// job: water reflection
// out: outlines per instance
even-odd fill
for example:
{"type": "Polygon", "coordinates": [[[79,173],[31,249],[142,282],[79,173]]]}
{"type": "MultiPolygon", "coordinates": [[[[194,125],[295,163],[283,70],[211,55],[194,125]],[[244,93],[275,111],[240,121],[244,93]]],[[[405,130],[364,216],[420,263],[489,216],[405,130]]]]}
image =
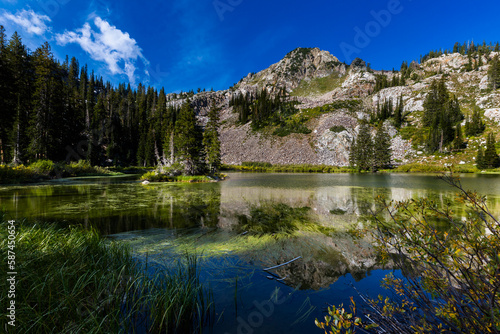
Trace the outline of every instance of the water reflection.
{"type": "MultiPolygon", "coordinates": [[[[468,210],[455,200],[455,191],[431,175],[270,174],[233,174],[226,182],[205,184],[151,184],[146,186],[136,181],[84,179],[32,186],[0,187],[0,207],[12,219],[29,219],[95,226],[103,233],[130,245],[139,259],[158,262],[167,266],[187,251],[198,253],[202,257],[203,278],[213,286],[221,321],[217,326],[217,331],[229,331],[240,325],[236,317],[254,312],[252,301],[265,302],[278,286],[290,296],[285,307],[275,309],[274,319],[302,319],[304,323],[291,326],[285,321],[275,321],[263,327],[270,332],[306,332],[314,330],[313,319],[322,317],[322,307],[329,303],[348,303],[348,297],[354,293],[343,285],[346,280],[354,284],[359,281],[358,290],[379,293],[378,282],[384,273],[368,237],[357,239],[348,230],[363,223],[366,215],[377,209],[376,198],[399,201],[426,196],[441,205],[451,205],[458,215],[465,215],[468,210]],[[274,203],[285,211],[294,212],[293,208],[306,208],[308,220],[302,221],[293,237],[276,235],[272,230],[261,235],[242,230],[240,226],[250,226],[254,208],[263,208],[274,203]],[[301,259],[272,271],[276,277],[269,279],[263,268],[283,263],[300,255],[301,259]],[[238,307],[235,312],[235,294],[238,307]]],[[[473,175],[462,179],[465,188],[478,190],[487,197],[487,205],[496,216],[500,213],[500,177],[473,175]]],[[[289,219],[277,212],[283,220],[289,219]]]]}

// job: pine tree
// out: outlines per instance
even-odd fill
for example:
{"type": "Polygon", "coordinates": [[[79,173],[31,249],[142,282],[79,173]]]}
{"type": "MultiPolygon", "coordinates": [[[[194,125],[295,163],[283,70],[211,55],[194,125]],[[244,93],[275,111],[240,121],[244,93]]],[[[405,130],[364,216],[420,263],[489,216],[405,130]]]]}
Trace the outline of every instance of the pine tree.
{"type": "Polygon", "coordinates": [[[12,159],[12,153],[10,150],[13,127],[16,115],[14,105],[14,97],[15,93],[13,83],[12,68],[8,66],[7,51],[8,53],[5,31],[4,27],[0,25],[0,111],[0,160],[0,164],[5,164],[12,159]]]}
{"type": "Polygon", "coordinates": [[[196,125],[196,120],[194,111],[190,105],[189,101],[183,104],[180,110],[175,126],[175,130],[174,143],[177,156],[176,157],[184,166],[186,175],[194,175],[200,167],[199,165],[201,146],[199,133],[200,133],[199,129],[196,125]]]}
{"type": "Polygon", "coordinates": [[[482,170],[487,168],[485,161],[483,149],[480,147],[478,150],[476,158],[476,165],[477,169],[482,170]]]}
{"type": "Polygon", "coordinates": [[[366,124],[362,123],[360,126],[357,138],[356,138],[351,146],[350,157],[350,165],[359,171],[372,169],[373,161],[373,144],[370,131],[370,127],[366,124]]]}
{"type": "Polygon", "coordinates": [[[490,62],[490,66],[488,72],[488,80],[489,78],[490,87],[494,90],[500,88],[500,63],[499,56],[497,55],[496,54],[490,62]]]}
{"type": "Polygon", "coordinates": [[[428,128],[428,135],[426,144],[428,152],[442,151],[446,145],[454,140],[456,131],[456,125],[464,118],[457,98],[449,94],[443,77],[440,81],[435,80],[431,83],[429,92],[424,102],[424,112],[422,120],[423,126],[428,128]]]}
{"type": "Polygon", "coordinates": [[[452,145],[453,149],[458,150],[462,149],[463,147],[464,140],[463,138],[461,126],[462,125],[458,124],[455,129],[455,137],[452,143],[452,145]]]}
{"type": "Polygon", "coordinates": [[[402,93],[400,96],[394,112],[394,126],[399,129],[404,121],[404,105],[402,93]]]}
{"type": "Polygon", "coordinates": [[[378,128],[374,139],[373,148],[373,169],[376,170],[384,168],[388,168],[391,164],[391,157],[392,153],[390,148],[391,144],[390,137],[384,125],[383,125],[378,128]]]}
{"type": "Polygon", "coordinates": [[[472,60],[472,56],[470,52],[468,52],[467,55],[468,58],[468,62],[465,67],[465,70],[468,72],[472,71],[473,67],[472,60]]]}
{"type": "Polygon", "coordinates": [[[54,150],[61,149],[61,144],[57,135],[60,131],[62,125],[60,122],[62,117],[57,117],[63,114],[63,102],[62,98],[63,86],[62,79],[58,74],[58,70],[54,61],[50,46],[47,41],[43,46],[37,49],[34,54],[35,72],[36,77],[35,88],[33,99],[33,113],[31,118],[29,131],[31,142],[30,140],[29,150],[32,156],[36,159],[55,159],[55,154],[54,150]]]}
{"type": "Polygon", "coordinates": [[[482,134],[485,129],[485,125],[483,121],[481,120],[480,111],[479,107],[476,105],[473,110],[472,117],[468,117],[466,121],[465,128],[465,135],[468,136],[477,136],[481,134],[482,134]]]}
{"type": "Polygon", "coordinates": [[[485,168],[496,168],[500,166],[500,159],[497,153],[495,145],[495,139],[493,133],[489,133],[487,139],[486,148],[484,154],[484,162],[487,167],[485,168]]]}
{"type": "Polygon", "coordinates": [[[28,158],[27,150],[29,142],[28,129],[28,125],[31,108],[31,97],[32,67],[31,58],[28,53],[26,48],[22,43],[21,38],[15,31],[7,45],[6,60],[11,70],[12,80],[10,85],[12,90],[11,102],[9,105],[10,113],[14,115],[14,120],[10,134],[10,144],[12,148],[12,163],[16,165],[26,161],[28,158]]]}
{"type": "Polygon", "coordinates": [[[217,173],[220,167],[221,161],[221,144],[219,136],[219,111],[216,107],[214,100],[212,106],[208,114],[208,121],[204,131],[203,142],[205,153],[206,158],[209,168],[209,172],[212,174],[217,173]]]}

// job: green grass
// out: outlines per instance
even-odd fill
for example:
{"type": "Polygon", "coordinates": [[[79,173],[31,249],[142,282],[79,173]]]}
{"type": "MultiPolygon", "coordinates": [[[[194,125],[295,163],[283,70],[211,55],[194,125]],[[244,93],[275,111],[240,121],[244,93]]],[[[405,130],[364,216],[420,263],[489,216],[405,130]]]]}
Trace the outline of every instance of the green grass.
{"type": "MultiPolygon", "coordinates": [[[[198,330],[212,315],[212,303],[209,293],[200,282],[196,258],[191,256],[172,270],[158,269],[148,274],[132,257],[129,248],[102,238],[95,230],[87,230],[77,227],[62,228],[52,224],[40,223],[16,222],[15,269],[18,273],[16,288],[16,333],[103,333],[132,332],[139,326],[156,333],[171,331],[185,332],[198,330]]],[[[0,216],[1,257],[7,259],[8,223],[0,216]]],[[[6,309],[8,285],[3,278],[0,282],[1,317],[3,322],[7,319],[6,309]]]]}
{"type": "Polygon", "coordinates": [[[300,164],[292,165],[271,165],[273,164],[265,165],[262,163],[257,163],[256,165],[246,162],[245,165],[223,165],[221,170],[231,171],[258,172],[281,173],[352,173],[357,171],[349,167],[342,167],[323,165],[300,164]]]}
{"type": "Polygon", "coordinates": [[[329,129],[330,131],[335,133],[339,133],[346,130],[346,128],[345,127],[340,125],[341,126],[334,126],[329,129]]]}
{"type": "Polygon", "coordinates": [[[170,182],[193,183],[200,183],[211,182],[214,180],[204,175],[185,176],[187,175],[174,176],[168,175],[170,174],[159,173],[155,171],[151,171],[146,173],[141,176],[141,180],[146,180],[150,182],[170,182]]]}
{"type": "MultiPolygon", "coordinates": [[[[430,164],[412,163],[404,165],[398,167],[393,170],[388,170],[385,172],[402,172],[425,173],[436,173],[449,172],[450,170],[456,173],[480,173],[481,171],[477,169],[474,165],[469,164],[461,165],[453,165],[449,167],[445,167],[444,165],[438,164],[430,164]]],[[[494,172],[496,170],[489,170],[490,172],[494,172]]]]}
{"type": "Polygon", "coordinates": [[[330,75],[326,77],[320,78],[315,78],[309,81],[302,80],[299,85],[291,94],[293,96],[307,96],[322,95],[335,89],[341,86],[345,80],[346,76],[339,77],[337,72],[335,72],[330,75]]]}
{"type": "Polygon", "coordinates": [[[21,165],[15,166],[0,165],[0,184],[9,184],[24,183],[39,182],[45,180],[65,177],[86,176],[101,176],[116,175],[120,173],[114,173],[105,168],[96,166],[91,166],[89,162],[82,160],[68,164],[64,163],[55,163],[50,160],[39,160],[28,166],[21,165]]]}

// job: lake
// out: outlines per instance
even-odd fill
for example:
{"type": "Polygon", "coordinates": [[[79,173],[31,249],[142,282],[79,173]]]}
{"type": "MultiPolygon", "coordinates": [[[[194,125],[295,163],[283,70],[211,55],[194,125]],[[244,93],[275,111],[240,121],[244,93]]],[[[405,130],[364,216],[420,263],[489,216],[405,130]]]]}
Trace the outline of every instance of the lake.
{"type": "MultiPolygon", "coordinates": [[[[397,174],[296,174],[231,173],[225,182],[201,184],[141,184],[135,176],[96,178],[74,178],[24,186],[0,186],[0,208],[6,212],[9,219],[28,219],[96,227],[113,241],[129,244],[138,260],[148,264],[148,270],[171,267],[188,252],[198,255],[202,280],[212,289],[215,302],[215,320],[206,329],[207,333],[286,333],[323,332],[314,326],[314,318],[322,319],[328,305],[349,304],[349,297],[357,295],[353,287],[374,297],[384,291],[379,288],[380,280],[392,270],[379,263],[368,236],[357,238],[352,231],[364,225],[370,212],[376,209],[375,197],[380,196],[388,200],[403,200],[420,197],[429,197],[442,204],[450,203],[458,214],[466,211],[455,202],[455,190],[433,175],[397,174]],[[297,259],[289,264],[267,271],[263,269],[297,259]]],[[[500,215],[500,177],[495,175],[462,175],[462,183],[465,189],[476,190],[487,198],[487,203],[493,214],[500,215]]]]}

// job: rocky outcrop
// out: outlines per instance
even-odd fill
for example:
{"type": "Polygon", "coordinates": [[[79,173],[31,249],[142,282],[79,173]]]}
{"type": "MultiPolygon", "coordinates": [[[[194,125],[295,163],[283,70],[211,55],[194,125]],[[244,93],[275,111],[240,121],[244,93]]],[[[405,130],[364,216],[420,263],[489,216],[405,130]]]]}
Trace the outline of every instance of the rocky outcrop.
{"type": "MultiPolygon", "coordinates": [[[[255,74],[251,73],[230,89],[217,92],[200,92],[189,99],[198,116],[200,124],[205,125],[207,113],[213,102],[221,111],[221,136],[222,162],[228,164],[239,164],[245,161],[262,161],[277,164],[321,164],[339,166],[348,165],[350,147],[357,134],[359,120],[369,120],[369,113],[375,109],[377,104],[392,99],[394,106],[403,97],[404,110],[407,122],[413,126],[419,126],[421,112],[431,82],[444,77],[449,91],[457,96],[460,101],[471,109],[470,101],[475,101],[478,107],[486,110],[485,117],[499,123],[500,92],[489,92],[487,72],[488,64],[476,70],[467,72],[464,67],[468,64],[468,57],[457,53],[445,55],[429,60],[422,64],[413,61],[408,68],[413,72],[405,86],[389,87],[372,95],[376,80],[376,75],[383,74],[391,81],[393,76],[399,76],[399,72],[370,71],[363,60],[357,59],[348,67],[328,52],[317,48],[309,49],[299,48],[292,51],[277,63],[255,74]],[[326,77],[336,82],[329,91],[307,96],[294,96],[290,98],[298,102],[297,110],[306,110],[342,101],[355,99],[363,103],[355,110],[339,109],[308,121],[305,125],[313,132],[309,134],[292,134],[285,137],[271,136],[272,131],[252,131],[250,124],[238,125],[237,115],[232,112],[229,102],[233,96],[266,89],[272,94],[283,88],[290,92],[300,86],[303,81],[311,82],[326,77]]],[[[391,139],[394,164],[411,162],[417,154],[412,148],[411,142],[404,140],[388,121],[391,139]]],[[[169,105],[180,107],[187,99],[179,99],[169,95],[169,105]]],[[[481,59],[485,65],[497,53],[493,52],[481,59]]]]}
{"type": "Polygon", "coordinates": [[[271,90],[277,87],[284,88],[289,92],[298,87],[302,80],[309,80],[328,76],[335,72],[343,76],[347,71],[347,66],[341,62],[327,51],[323,51],[317,48],[297,48],[289,53],[279,62],[256,74],[250,74],[239,82],[237,88],[243,90],[254,90],[256,86],[260,88],[267,87],[271,90]]]}
{"type": "Polygon", "coordinates": [[[500,124],[500,108],[491,108],[493,109],[489,109],[485,110],[484,116],[490,119],[499,124],[500,124]]]}

